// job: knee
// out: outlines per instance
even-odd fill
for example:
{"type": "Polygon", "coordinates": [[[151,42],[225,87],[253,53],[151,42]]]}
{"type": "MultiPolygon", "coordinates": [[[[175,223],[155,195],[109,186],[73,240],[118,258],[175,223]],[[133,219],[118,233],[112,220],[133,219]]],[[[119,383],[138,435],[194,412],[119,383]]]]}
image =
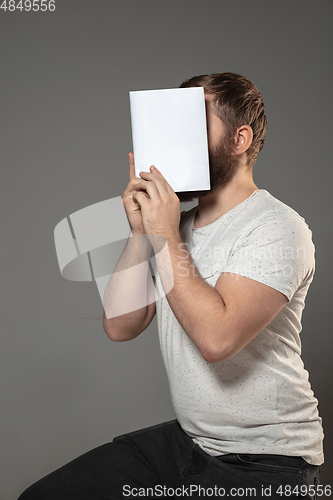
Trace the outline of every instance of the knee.
{"type": "Polygon", "coordinates": [[[33,498],[33,494],[30,490],[30,494],[29,491],[30,489],[31,491],[31,487],[28,488],[22,492],[18,498],[18,500],[32,500],[33,498]]]}
{"type": "Polygon", "coordinates": [[[33,498],[37,498],[34,495],[32,488],[32,485],[22,492],[18,498],[18,500],[33,500],[33,498]]]}
{"type": "Polygon", "coordinates": [[[28,487],[27,489],[22,492],[18,498],[18,500],[51,500],[53,497],[51,492],[46,490],[41,483],[41,481],[37,481],[37,482],[28,487]]]}

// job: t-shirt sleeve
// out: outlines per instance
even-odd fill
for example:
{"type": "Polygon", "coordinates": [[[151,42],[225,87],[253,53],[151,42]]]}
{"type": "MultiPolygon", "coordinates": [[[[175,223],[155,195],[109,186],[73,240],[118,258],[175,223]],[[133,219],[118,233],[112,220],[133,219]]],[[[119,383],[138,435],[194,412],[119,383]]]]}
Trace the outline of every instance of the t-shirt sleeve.
{"type": "Polygon", "coordinates": [[[269,286],[283,293],[290,301],[295,292],[305,281],[312,280],[315,268],[314,254],[315,250],[312,240],[312,233],[304,220],[296,213],[273,211],[260,217],[238,238],[222,272],[229,272],[247,277],[269,286]]]}

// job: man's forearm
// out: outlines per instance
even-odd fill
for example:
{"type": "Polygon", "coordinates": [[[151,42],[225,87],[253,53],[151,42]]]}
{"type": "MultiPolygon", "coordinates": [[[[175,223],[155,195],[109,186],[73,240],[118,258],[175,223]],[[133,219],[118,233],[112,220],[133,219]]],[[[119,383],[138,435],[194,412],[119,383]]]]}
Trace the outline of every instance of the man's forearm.
{"type": "Polygon", "coordinates": [[[130,236],[106,288],[104,296],[104,324],[107,328],[126,332],[130,333],[143,323],[147,312],[147,305],[155,301],[155,291],[149,271],[149,260],[151,252],[151,245],[144,234],[130,236]]]}
{"type": "Polygon", "coordinates": [[[216,349],[217,339],[222,340],[218,333],[221,329],[221,322],[226,313],[226,308],[221,296],[215,289],[204,281],[194,263],[179,235],[175,235],[167,240],[167,252],[165,248],[160,253],[155,252],[158,270],[164,290],[169,290],[172,278],[174,283],[172,289],[166,294],[169,304],[181,326],[196,345],[205,359],[210,361],[212,351],[216,349]]]}

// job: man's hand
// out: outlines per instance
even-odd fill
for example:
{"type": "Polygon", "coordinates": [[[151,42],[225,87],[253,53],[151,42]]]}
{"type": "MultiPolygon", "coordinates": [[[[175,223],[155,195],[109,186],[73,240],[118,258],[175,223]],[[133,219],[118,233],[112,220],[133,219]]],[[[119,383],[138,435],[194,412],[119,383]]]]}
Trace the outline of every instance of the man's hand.
{"type": "Polygon", "coordinates": [[[141,181],[134,184],[134,192],[132,196],[134,202],[138,204],[141,211],[143,227],[148,239],[150,235],[156,235],[161,236],[167,240],[179,235],[179,227],[181,214],[180,211],[180,203],[179,199],[170,185],[156,167],[152,166],[149,172],[140,172],[141,181]]]}
{"type": "Polygon", "coordinates": [[[133,234],[144,234],[144,231],[140,207],[133,199],[134,188],[134,184],[141,180],[139,177],[135,177],[135,173],[134,156],[131,151],[129,154],[129,176],[130,180],[125,190],[122,195],[122,202],[125,209],[128,220],[133,234]]]}

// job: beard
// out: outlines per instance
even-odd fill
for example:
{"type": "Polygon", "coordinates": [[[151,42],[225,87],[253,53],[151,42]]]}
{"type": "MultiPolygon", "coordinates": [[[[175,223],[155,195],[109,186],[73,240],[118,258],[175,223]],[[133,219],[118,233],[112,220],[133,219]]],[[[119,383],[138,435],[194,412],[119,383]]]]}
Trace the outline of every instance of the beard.
{"type": "Polygon", "coordinates": [[[231,179],[236,171],[238,163],[237,157],[227,150],[225,141],[223,138],[219,145],[214,148],[210,149],[208,154],[209,158],[210,182],[211,187],[210,190],[175,192],[181,202],[190,202],[197,198],[201,198],[211,193],[221,186],[227,184],[231,179]]]}

